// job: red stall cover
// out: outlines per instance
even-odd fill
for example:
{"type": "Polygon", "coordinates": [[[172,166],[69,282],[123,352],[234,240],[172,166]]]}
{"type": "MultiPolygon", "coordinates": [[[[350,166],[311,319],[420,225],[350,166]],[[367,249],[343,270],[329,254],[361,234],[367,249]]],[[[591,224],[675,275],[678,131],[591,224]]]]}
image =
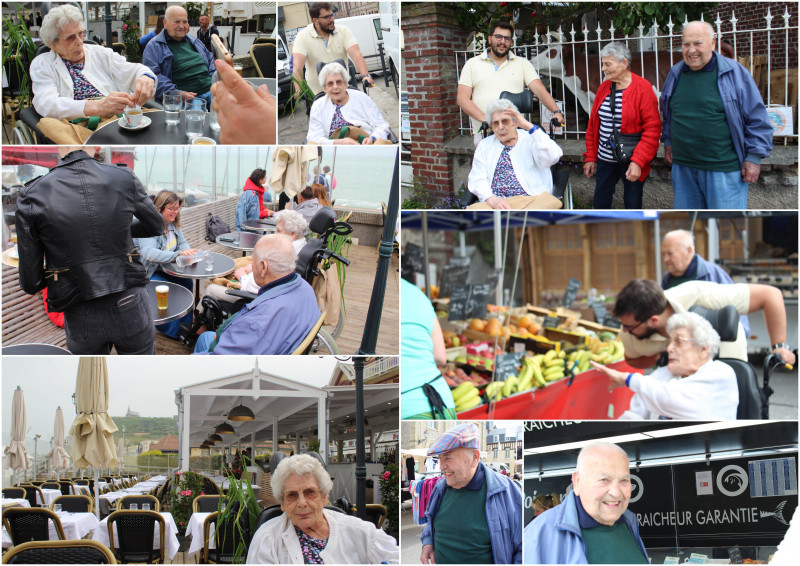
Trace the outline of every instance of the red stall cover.
{"type": "MultiPolygon", "coordinates": [[[[536,420],[599,420],[617,418],[629,407],[633,392],[626,387],[611,388],[609,379],[598,370],[592,369],[577,375],[570,386],[567,379],[562,379],[540,389],[535,389],[509,397],[496,403],[492,415],[489,414],[489,405],[485,404],[457,415],[460,420],[475,420],[492,418],[494,420],[513,419],[536,420]],[[613,405],[613,415],[609,415],[609,405],[613,405]]],[[[623,361],[608,366],[623,372],[634,372],[638,371],[623,361]]]]}
{"type": "MultiPolygon", "coordinates": [[[[14,165],[31,164],[44,167],[51,168],[58,164],[59,160],[58,150],[58,146],[5,146],[3,149],[3,156],[2,163],[5,165],[14,165]]],[[[111,159],[112,163],[122,163],[133,170],[135,158],[133,151],[129,150],[113,150],[111,159]]]]}

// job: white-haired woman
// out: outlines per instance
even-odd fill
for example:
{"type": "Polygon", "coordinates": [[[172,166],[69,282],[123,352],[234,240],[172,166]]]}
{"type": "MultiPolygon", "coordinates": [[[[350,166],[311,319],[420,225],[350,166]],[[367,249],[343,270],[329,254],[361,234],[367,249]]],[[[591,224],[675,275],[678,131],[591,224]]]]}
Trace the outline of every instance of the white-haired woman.
{"type": "Polygon", "coordinates": [[[304,246],[306,242],[306,237],[309,231],[308,224],[302,214],[294,210],[285,209],[276,213],[274,217],[276,221],[276,233],[285,234],[291,238],[295,251],[296,256],[304,246]]]}
{"type": "Polygon", "coordinates": [[[377,106],[365,93],[347,88],[350,80],[350,75],[346,68],[339,63],[333,62],[324,66],[319,73],[319,80],[326,94],[314,102],[310,112],[307,142],[317,144],[357,145],[388,144],[390,127],[377,106]],[[351,129],[355,132],[364,131],[360,136],[352,134],[351,129]]]}
{"type": "Polygon", "coordinates": [[[476,148],[468,181],[468,189],[488,206],[494,209],[512,209],[506,199],[516,196],[532,196],[553,191],[552,175],[549,168],[559,160],[563,153],[560,147],[540,128],[524,118],[513,103],[503,98],[487,104],[486,114],[494,133],[481,141],[476,148]]]}
{"type": "Polygon", "coordinates": [[[631,53],[622,42],[611,42],[600,51],[602,70],[606,79],[599,87],[592,108],[586,134],[586,150],[584,154],[584,174],[588,178],[596,175],[596,185],[593,203],[594,209],[610,209],[617,182],[622,176],[624,191],[624,206],[629,209],[642,209],[644,182],[649,173],[650,165],[658,150],[661,125],[657,99],[649,82],[630,71],[631,53]],[[629,162],[620,162],[616,159],[610,140],[613,127],[623,134],[641,134],[629,162]],[[611,108],[611,93],[613,87],[615,107],[611,108]]]}
{"type": "Polygon", "coordinates": [[[627,386],[634,392],[629,409],[619,419],[636,420],[665,418],[688,420],[735,420],[739,401],[737,381],[733,369],[725,363],[713,359],[719,351],[720,337],[708,321],[696,314],[685,312],[672,315],[667,323],[667,331],[670,341],[667,350],[669,361],[667,366],[659,368],[648,376],[637,373],[624,373],[592,362],[593,366],[607,375],[615,386],[627,386]]]}
{"type": "Polygon", "coordinates": [[[326,509],[325,505],[332,486],[331,478],[318,460],[306,453],[283,459],[272,476],[271,483],[273,493],[280,503],[283,514],[262,525],[253,537],[249,547],[247,563],[260,564],[365,564],[398,563],[399,551],[394,539],[371,523],[349,515],[326,509]]]}
{"type": "Polygon", "coordinates": [[[57,119],[71,119],[97,116],[103,118],[115,115],[123,111],[125,107],[144,104],[155,93],[156,77],[148,67],[137,63],[130,63],[122,56],[105,47],[83,43],[85,37],[84,16],[78,8],[70,5],[62,5],[50,10],[43,21],[40,32],[41,40],[52,49],[36,57],[31,63],[30,74],[33,84],[33,105],[40,115],[57,119]]]}

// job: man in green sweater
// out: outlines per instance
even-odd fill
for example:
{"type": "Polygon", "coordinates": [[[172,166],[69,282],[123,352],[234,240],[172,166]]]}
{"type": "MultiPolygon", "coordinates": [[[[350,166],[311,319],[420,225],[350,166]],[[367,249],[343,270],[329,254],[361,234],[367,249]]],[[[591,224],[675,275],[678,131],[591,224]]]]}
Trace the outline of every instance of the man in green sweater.
{"type": "Polygon", "coordinates": [[[631,496],[631,481],[629,458],[623,449],[611,443],[597,442],[585,446],[578,455],[576,471],[572,475],[573,490],[562,503],[542,513],[526,526],[524,534],[524,563],[529,564],[648,564],[648,556],[639,534],[636,516],[627,509],[631,496]]]}

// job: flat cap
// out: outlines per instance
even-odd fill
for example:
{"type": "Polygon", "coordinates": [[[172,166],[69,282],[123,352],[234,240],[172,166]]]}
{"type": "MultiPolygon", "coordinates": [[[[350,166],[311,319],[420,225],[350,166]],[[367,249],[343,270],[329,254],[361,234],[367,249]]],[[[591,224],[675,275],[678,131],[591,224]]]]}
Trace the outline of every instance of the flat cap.
{"type": "Polygon", "coordinates": [[[440,436],[436,440],[428,449],[427,455],[432,456],[439,455],[461,447],[480,449],[480,443],[477,426],[471,422],[454,427],[440,436]]]}

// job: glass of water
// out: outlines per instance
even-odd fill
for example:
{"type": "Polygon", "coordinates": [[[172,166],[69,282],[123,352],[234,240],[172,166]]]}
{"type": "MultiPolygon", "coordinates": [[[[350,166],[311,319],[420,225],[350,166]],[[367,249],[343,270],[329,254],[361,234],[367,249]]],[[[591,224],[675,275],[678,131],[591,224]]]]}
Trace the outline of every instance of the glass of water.
{"type": "Polygon", "coordinates": [[[54,504],[53,507],[54,512],[57,513],[61,513],[62,509],[62,505],[60,504],[54,504]]]}
{"type": "Polygon", "coordinates": [[[129,509],[132,510],[137,510],[139,509],[138,504],[134,503],[130,503],[132,504],[129,504],[129,509]]]}
{"type": "Polygon", "coordinates": [[[150,509],[150,504],[148,503],[143,503],[142,506],[142,510],[147,511],[151,510],[150,509]]]}
{"type": "Polygon", "coordinates": [[[180,121],[180,112],[182,108],[182,98],[180,90],[169,90],[163,96],[163,103],[165,114],[165,121],[167,125],[177,125],[180,121]]]}
{"type": "Polygon", "coordinates": [[[190,141],[194,138],[203,135],[204,125],[207,113],[205,100],[198,98],[185,101],[184,110],[186,120],[185,124],[186,134],[190,141]]]}
{"type": "Polygon", "coordinates": [[[207,251],[204,258],[205,264],[205,270],[208,271],[213,271],[214,265],[214,256],[212,252],[207,251]]]}

